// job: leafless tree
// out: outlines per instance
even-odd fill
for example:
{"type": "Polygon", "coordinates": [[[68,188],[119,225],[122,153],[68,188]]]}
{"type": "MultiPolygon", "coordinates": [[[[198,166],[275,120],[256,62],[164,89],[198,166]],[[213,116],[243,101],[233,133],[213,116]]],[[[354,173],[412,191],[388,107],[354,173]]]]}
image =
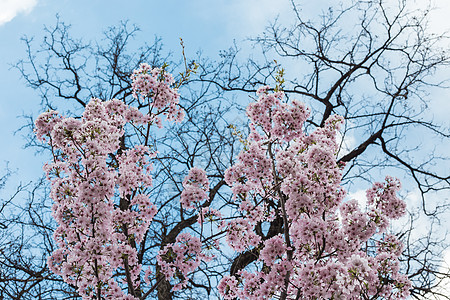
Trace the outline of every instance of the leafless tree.
{"type": "MultiPolygon", "coordinates": [[[[428,13],[411,10],[405,1],[399,1],[397,6],[391,7],[380,1],[355,1],[349,5],[328,10],[316,21],[306,20],[298,6],[291,2],[296,17],[291,28],[276,21],[268,27],[266,32],[251,41],[262,50],[252,58],[241,58],[237,46],[221,53],[221,61],[211,61],[198,56],[199,71],[181,86],[182,104],[186,112],[186,121],[179,126],[170,127],[166,133],[156,132],[149,135],[160,154],[155,166],[155,182],[151,194],[159,210],[139,250],[141,263],[155,265],[155,253],[169,243],[174,242],[177,235],[188,228],[196,230],[197,216],[181,210],[178,199],[182,189],[181,182],[188,169],[199,164],[206,169],[211,182],[210,199],[203,205],[212,206],[233,205],[222,175],[239,150],[241,133],[228,127],[241,124],[238,117],[243,108],[229,100],[253,94],[259,86],[286,80],[282,87],[287,95],[307,102],[313,112],[308,124],[310,129],[321,126],[330,115],[336,113],[344,116],[347,122],[344,132],[340,162],[347,164],[344,178],[347,188],[351,189],[374,179],[379,173],[407,175],[421,193],[422,205],[398,234],[406,244],[403,259],[403,267],[413,282],[412,296],[416,298],[449,297],[436,288],[450,273],[441,269],[443,251],[448,248],[439,221],[440,214],[447,211],[448,203],[432,201],[428,194],[448,195],[449,180],[446,156],[437,147],[432,155],[425,156],[412,131],[448,142],[448,130],[427,117],[427,92],[430,88],[445,87],[446,82],[434,79],[434,72],[449,64],[449,54],[437,48],[446,36],[427,34],[428,13]],[[414,229],[424,216],[429,216],[430,234],[417,236],[414,229]],[[347,150],[344,143],[350,136],[357,143],[347,150]],[[284,77],[280,63],[286,70],[284,77]]],[[[158,67],[167,62],[174,73],[192,64],[185,58],[174,62],[172,56],[163,52],[161,40],[156,38],[153,44],[136,47],[134,40],[139,29],[126,23],[107,29],[102,42],[90,44],[71,36],[70,28],[58,19],[54,27],[45,29],[45,38],[37,48],[32,38],[24,38],[28,56],[16,65],[28,85],[40,92],[42,108],[62,110],[77,118],[91,96],[106,100],[114,98],[139,106],[131,96],[130,74],[142,61],[158,67]]],[[[0,280],[1,296],[13,299],[32,299],[77,298],[76,290],[48,271],[45,257],[54,250],[52,234],[55,225],[50,216],[51,203],[45,181],[26,188],[28,201],[25,205],[14,201],[5,202],[4,209],[12,209],[12,213],[0,215],[2,245],[0,280]]],[[[171,292],[171,284],[159,274],[148,294],[136,295],[142,298],[148,296],[163,299],[196,299],[216,296],[214,288],[224,272],[235,274],[257,258],[257,251],[249,251],[232,258],[224,255],[208,265],[202,265],[192,279],[188,288],[176,293],[171,292]]],[[[282,232],[282,222],[276,217],[266,233],[258,232],[264,240],[282,232]]],[[[28,133],[27,145],[46,151],[31,135],[32,120],[30,116],[30,123],[22,129],[28,133]]],[[[125,147],[136,142],[132,135],[124,137],[125,147]]]]}

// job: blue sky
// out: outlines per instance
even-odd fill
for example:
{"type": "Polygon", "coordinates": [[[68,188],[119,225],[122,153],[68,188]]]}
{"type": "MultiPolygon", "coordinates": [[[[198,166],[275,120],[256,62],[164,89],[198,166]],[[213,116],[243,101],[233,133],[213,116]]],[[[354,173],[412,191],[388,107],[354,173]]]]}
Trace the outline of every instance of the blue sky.
{"type": "Polygon", "coordinates": [[[208,56],[217,57],[219,50],[226,49],[233,44],[233,40],[240,41],[250,36],[262,32],[267,22],[279,14],[288,12],[289,4],[288,0],[281,0],[275,8],[270,0],[229,1],[219,0],[214,2],[205,0],[183,1],[117,1],[83,0],[79,1],[59,0],[0,0],[0,87],[3,92],[0,101],[0,137],[2,141],[0,165],[3,169],[6,161],[10,161],[10,167],[19,173],[11,180],[26,182],[35,178],[41,172],[42,158],[34,157],[34,150],[23,149],[24,141],[19,134],[14,135],[15,131],[24,124],[24,120],[18,117],[24,113],[37,116],[39,99],[37,92],[26,86],[24,80],[20,78],[18,71],[11,68],[12,64],[25,56],[25,44],[19,40],[22,36],[35,37],[38,42],[42,37],[44,25],[53,26],[56,20],[56,14],[60,15],[61,20],[68,24],[72,24],[72,31],[74,35],[93,40],[102,36],[102,31],[110,26],[117,25],[123,20],[127,20],[138,25],[142,31],[139,36],[151,43],[155,35],[162,36],[165,50],[180,54],[179,37],[184,39],[187,55],[201,49],[208,56]]]}
{"type": "MultiPolygon", "coordinates": [[[[60,14],[61,20],[72,25],[72,32],[89,40],[98,39],[108,26],[117,25],[123,19],[137,24],[142,30],[139,36],[151,42],[155,35],[162,36],[166,51],[180,52],[179,37],[183,38],[188,54],[201,49],[205,55],[213,58],[217,57],[219,50],[226,49],[231,46],[234,40],[238,42],[262,32],[267,24],[277,16],[282,19],[291,19],[292,13],[289,0],[181,0],[151,1],[137,0],[130,1],[106,0],[0,0],[0,87],[2,91],[0,102],[0,137],[2,141],[0,167],[6,161],[10,161],[10,166],[20,171],[20,178],[15,179],[25,181],[35,178],[35,174],[40,172],[41,160],[35,158],[33,150],[22,149],[24,141],[19,135],[12,135],[25,122],[17,117],[24,113],[36,115],[40,112],[37,104],[39,100],[37,92],[27,87],[15,69],[11,69],[10,65],[25,56],[25,45],[19,40],[23,36],[35,37],[38,42],[42,36],[43,26],[55,24],[56,14],[60,14]]],[[[433,26],[438,31],[444,28],[450,28],[450,23],[446,17],[446,12],[450,12],[450,5],[447,0],[436,0],[435,4],[440,8],[433,19],[433,26]]],[[[336,1],[322,0],[318,1],[300,1],[304,13],[311,15],[317,14],[336,1]]],[[[436,101],[437,106],[442,107],[447,101],[442,98],[436,101]]],[[[426,0],[416,0],[418,5],[425,4],[426,0]]],[[[439,115],[442,110],[435,110],[439,115]]]]}

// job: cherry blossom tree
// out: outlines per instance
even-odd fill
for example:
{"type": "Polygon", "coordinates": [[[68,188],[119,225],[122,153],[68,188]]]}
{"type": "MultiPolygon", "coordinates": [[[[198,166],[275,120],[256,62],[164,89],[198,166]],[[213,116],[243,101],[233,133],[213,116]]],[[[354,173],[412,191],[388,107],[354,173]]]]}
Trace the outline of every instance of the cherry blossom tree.
{"type": "Polygon", "coordinates": [[[323,127],[307,135],[302,129],[310,111],[299,101],[286,102],[282,91],[269,94],[267,86],[258,90],[258,100],[247,108],[251,131],[236,163],[225,171],[225,181],[231,187],[232,199],[238,206],[237,212],[225,207],[218,210],[211,206],[208,195],[209,181],[206,172],[198,167],[191,168],[184,181],[180,201],[183,210],[196,210],[197,225],[179,232],[174,243],[167,243],[152,260],[157,263],[148,265],[138,256],[145,236],[158,210],[151,201],[152,195],[148,191],[152,184],[152,161],[158,154],[150,150],[147,135],[154,125],[163,127],[162,115],[168,121],[182,122],[183,112],[178,105],[178,91],[171,88],[174,78],[163,69],[143,64],[132,75],[133,96],[145,103],[144,111],[115,99],[107,101],[93,99],[86,106],[81,119],[65,118],[53,110],[42,114],[36,119],[36,132],[38,139],[49,142],[54,160],[44,167],[52,186],[51,197],[54,201],[52,213],[58,224],[54,237],[58,247],[48,259],[49,268],[69,284],[75,286],[83,299],[145,299],[156,289],[163,275],[175,291],[186,288],[193,272],[204,262],[208,262],[228,248],[238,253],[254,251],[254,259],[221,279],[217,288],[224,299],[312,299],[321,298],[374,299],[379,297],[401,299],[408,297],[411,284],[407,276],[399,273],[399,260],[403,246],[396,237],[385,233],[390,219],[396,219],[405,214],[405,203],[395,195],[400,187],[398,180],[387,176],[385,184],[377,183],[367,191],[368,209],[363,213],[356,200],[344,201],[346,191],[341,187],[342,167],[337,161],[338,145],[336,135],[343,120],[340,116],[330,116],[323,127]],[[140,143],[131,147],[123,140],[127,130],[134,130],[140,143]],[[281,229],[279,234],[268,234],[274,224],[281,229]],[[209,233],[203,230],[207,223],[217,223],[209,233]]]}
{"type": "MultiPolygon", "coordinates": [[[[409,285],[403,274],[409,277],[411,298],[449,297],[435,287],[450,274],[441,268],[442,254],[448,244],[445,235],[434,232],[446,203],[434,203],[430,193],[448,190],[448,176],[440,171],[446,159],[436,154],[422,162],[419,149],[409,147],[411,128],[418,128],[442,140],[449,137],[446,129],[426,117],[427,89],[443,84],[435,81],[434,72],[449,63],[448,54],[439,52],[438,43],[446,37],[428,35],[426,28],[427,14],[415,14],[404,0],[396,8],[379,1],[354,1],[352,5],[328,11],[316,22],[307,20],[294,2],[295,26],[290,27],[274,22],[265,33],[253,41],[262,47],[266,62],[253,58],[242,62],[236,47],[222,53],[218,62],[197,57],[197,73],[187,77],[186,70],[195,69],[196,64],[185,59],[178,61],[163,53],[160,38],[148,45],[135,46],[138,28],[126,23],[106,31],[104,39],[95,45],[72,36],[69,27],[58,19],[56,26],[44,28],[46,37],[38,47],[32,39],[25,39],[28,57],[16,65],[27,83],[40,92],[42,111],[60,110],[61,114],[47,113],[48,121],[56,123],[40,133],[50,142],[52,129],[68,125],[75,136],[64,136],[64,132],[53,133],[61,139],[52,147],[27,134],[27,145],[48,154],[66,170],[56,175],[49,163],[48,176],[58,186],[73,187],[88,179],[106,184],[95,196],[98,206],[87,209],[86,198],[76,189],[69,195],[51,193],[59,204],[58,196],[80,200],[80,207],[54,208],[45,180],[26,189],[27,204],[11,200],[1,206],[0,296],[9,299],[78,299],[84,294],[122,293],[135,298],[188,299],[231,297],[249,298],[261,295],[299,299],[309,297],[302,284],[340,297],[403,297],[409,285]],[[420,208],[434,220],[434,227],[423,237],[416,237],[418,214],[411,214],[409,225],[392,233],[387,222],[398,217],[390,208],[397,205],[399,214],[404,209],[395,195],[399,193],[399,183],[393,177],[369,187],[382,178],[378,173],[399,175],[398,169],[404,170],[417,185],[424,203],[420,208]],[[92,239],[102,244],[101,249],[73,248],[79,236],[67,244],[61,226],[69,226],[71,233],[77,233],[76,225],[88,222],[93,226],[78,233],[85,244],[92,239]],[[178,104],[147,92],[155,82],[167,91],[178,88],[178,104]],[[356,188],[369,189],[367,207],[361,207],[343,192],[356,188]],[[101,150],[83,140],[89,129],[109,150],[101,150]],[[73,251],[84,254],[84,267],[70,276],[70,263],[80,268],[81,261],[64,255],[73,251]],[[99,286],[87,285],[81,291],[76,279],[84,270],[99,286]],[[254,100],[246,111],[251,123],[247,127],[241,103],[231,103],[233,98],[254,100]],[[97,209],[104,209],[104,223],[83,218],[89,212],[95,216],[97,209]],[[173,84],[163,87],[161,79],[170,73],[178,74],[173,84]],[[341,31],[342,21],[355,20],[353,31],[341,31]],[[291,77],[288,66],[304,66],[297,77],[291,77]],[[345,151],[345,137],[355,137],[357,143],[345,151]],[[302,180],[292,186],[310,188],[300,192],[288,189],[297,178],[302,180]],[[337,131],[341,135],[337,165],[335,152],[337,131]],[[102,120],[95,128],[110,131],[108,136],[88,126],[102,120]],[[106,177],[97,178],[91,167],[103,170],[106,177]],[[311,158],[316,166],[327,166],[316,170],[305,163],[311,158]],[[105,232],[112,234],[102,237],[93,233],[92,228],[105,232]],[[147,81],[157,69],[162,77],[147,81]],[[81,147],[74,150],[66,148],[75,141],[81,147]],[[281,76],[280,61],[289,76],[281,76]],[[322,186],[314,180],[328,176],[322,186]],[[96,258],[100,276],[93,273],[96,258]],[[89,148],[95,156],[82,157],[89,148]],[[391,265],[383,264],[383,257],[389,257],[391,265]],[[111,254],[123,253],[118,262],[111,254]],[[345,121],[341,123],[335,114],[341,114],[345,121]],[[329,279],[338,285],[325,286],[329,279]],[[312,277],[311,266],[319,278],[312,277]],[[263,173],[266,180],[257,180],[263,173]],[[139,69],[145,61],[149,66],[139,69]]],[[[22,132],[30,133],[35,120],[31,117],[22,132]]]]}

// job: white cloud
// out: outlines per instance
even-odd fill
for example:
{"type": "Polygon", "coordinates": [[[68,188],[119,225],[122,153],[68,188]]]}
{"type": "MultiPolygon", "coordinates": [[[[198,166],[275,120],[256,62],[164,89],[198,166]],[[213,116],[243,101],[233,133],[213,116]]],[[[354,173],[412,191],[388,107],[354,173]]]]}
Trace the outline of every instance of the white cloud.
{"type": "Polygon", "coordinates": [[[359,204],[362,211],[364,211],[366,207],[367,203],[366,192],[366,190],[361,189],[352,193],[348,193],[347,198],[357,200],[359,204]]]}
{"type": "MultiPolygon", "coordinates": [[[[343,132],[338,132],[337,137],[337,141],[338,145],[341,145],[341,147],[338,154],[338,158],[342,158],[345,155],[351,152],[357,145],[357,143],[355,137],[353,133],[346,133],[345,136],[341,133],[343,132]]],[[[349,123],[351,122],[346,122],[349,123]]]]}
{"type": "Polygon", "coordinates": [[[286,15],[288,13],[292,13],[292,8],[289,0],[244,0],[220,0],[214,1],[214,5],[211,5],[209,0],[194,0],[191,5],[195,5],[196,12],[199,17],[209,22],[222,22],[225,30],[231,34],[232,33],[233,38],[241,39],[256,35],[264,31],[265,27],[278,16],[286,15]]]}
{"type": "Polygon", "coordinates": [[[34,8],[37,3],[37,0],[0,0],[0,26],[10,21],[20,13],[28,13],[34,8]]]}
{"type": "MultiPolygon", "coordinates": [[[[246,30],[256,33],[260,33],[268,24],[271,21],[279,15],[285,13],[291,9],[291,4],[287,0],[282,1],[264,0],[250,0],[248,1],[227,1],[228,14],[231,18],[236,17],[242,21],[245,20],[246,30]]],[[[235,29],[238,30],[240,25],[244,25],[235,23],[235,29]]]]}
{"type": "Polygon", "coordinates": [[[430,24],[431,30],[437,33],[441,33],[444,31],[450,31],[450,22],[448,17],[448,13],[450,10],[450,2],[447,0],[432,0],[431,3],[433,9],[430,16],[430,24]]]}
{"type": "MultiPolygon", "coordinates": [[[[443,279],[439,286],[437,287],[437,291],[443,295],[449,295],[450,293],[450,277],[449,279],[448,277],[443,279]]],[[[439,272],[446,273],[450,272],[450,250],[447,250],[444,254],[443,262],[439,269],[439,272]]],[[[437,299],[441,300],[448,299],[448,298],[443,296],[439,296],[437,299]]]]}

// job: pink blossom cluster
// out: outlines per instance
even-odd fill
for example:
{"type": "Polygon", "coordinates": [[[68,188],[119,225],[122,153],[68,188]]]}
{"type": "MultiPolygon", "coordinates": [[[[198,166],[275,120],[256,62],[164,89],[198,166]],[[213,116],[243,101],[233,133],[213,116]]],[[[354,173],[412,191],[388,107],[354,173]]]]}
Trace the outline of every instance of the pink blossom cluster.
{"type": "Polygon", "coordinates": [[[395,178],[387,176],[384,183],[375,183],[373,187],[366,192],[368,203],[375,206],[378,209],[386,216],[393,219],[397,219],[404,215],[406,211],[406,204],[395,196],[395,193],[400,190],[400,182],[395,178]]]}
{"type": "MultiPolygon", "coordinates": [[[[118,150],[120,137],[123,133],[121,126],[125,123],[124,118],[118,120],[113,113],[109,113],[106,107],[100,100],[94,99],[87,106],[81,120],[60,117],[56,112],[49,112],[41,115],[36,121],[36,133],[40,139],[48,139],[54,154],[54,162],[45,166],[48,177],[52,184],[51,196],[54,201],[52,212],[59,226],[53,234],[59,248],[48,258],[49,266],[53,272],[62,276],[65,281],[77,286],[80,294],[87,298],[96,293],[104,293],[108,290],[117,295],[123,295],[117,283],[112,279],[113,269],[120,267],[121,262],[115,258],[125,255],[130,257],[129,261],[133,271],[137,269],[134,250],[127,244],[121,241],[125,240],[122,235],[114,230],[114,226],[122,226],[114,223],[114,207],[113,198],[117,176],[114,171],[108,164],[108,154],[118,150]]],[[[135,271],[133,280],[137,280],[135,271]]]]}
{"type": "Polygon", "coordinates": [[[176,291],[181,289],[187,285],[190,273],[197,269],[202,261],[209,262],[212,258],[202,252],[202,243],[198,237],[194,237],[187,233],[182,233],[176,237],[176,243],[166,245],[163,250],[160,250],[157,256],[157,260],[162,272],[167,280],[171,280],[173,279],[177,281],[173,286],[172,291],[176,291]]]}
{"type": "Polygon", "coordinates": [[[306,108],[304,104],[294,99],[291,104],[281,103],[285,94],[281,91],[273,93],[268,93],[269,86],[265,86],[258,89],[257,94],[259,97],[257,101],[250,104],[247,109],[247,113],[253,124],[258,124],[265,134],[271,137],[276,138],[287,142],[302,134],[302,127],[304,123],[309,115],[309,109],[306,108]]]}
{"type": "Polygon", "coordinates": [[[326,121],[324,127],[317,129],[307,136],[301,129],[309,113],[307,109],[296,101],[284,102],[284,92],[268,93],[268,87],[258,89],[259,99],[248,107],[247,112],[251,121],[250,132],[245,149],[239,154],[237,162],[226,171],[225,180],[232,187],[233,199],[239,202],[241,216],[227,222],[227,240],[230,247],[239,253],[256,249],[260,255],[252,264],[232,275],[223,277],[218,287],[223,299],[359,299],[379,296],[390,299],[403,299],[408,296],[411,284],[406,276],[400,273],[398,258],[402,250],[401,242],[393,236],[385,233],[390,220],[401,217],[405,212],[405,203],[395,195],[399,188],[399,181],[388,176],[385,183],[376,183],[367,192],[368,206],[366,211],[362,211],[355,200],[345,201],[346,191],[341,187],[342,169],[337,164],[336,154],[339,148],[336,135],[343,121],[342,117],[332,116],[326,121]],[[283,233],[272,237],[257,232],[257,226],[271,226],[275,219],[283,223],[283,233]],[[367,244],[376,245],[369,250],[367,244]]]}
{"type": "Polygon", "coordinates": [[[160,115],[165,115],[168,120],[173,120],[180,123],[184,116],[184,111],[178,106],[179,98],[178,90],[170,87],[174,84],[174,79],[172,75],[165,70],[165,68],[151,68],[147,63],[142,63],[138,69],[133,71],[131,78],[132,82],[133,96],[136,98],[141,97],[148,100],[149,111],[150,111],[155,123],[160,127],[162,127],[160,115]]]}
{"type": "MultiPolygon", "coordinates": [[[[86,106],[84,113],[80,119],[62,117],[55,110],[40,115],[35,122],[35,131],[38,139],[45,141],[52,147],[53,162],[46,164],[44,168],[52,186],[50,195],[54,202],[51,213],[59,225],[53,235],[58,247],[47,260],[51,270],[62,277],[64,281],[77,287],[80,295],[85,299],[99,298],[106,299],[137,299],[130,291],[140,289],[141,264],[138,259],[137,244],[141,243],[157,210],[145,191],[152,185],[152,165],[150,160],[156,156],[147,146],[139,145],[127,149],[123,142],[125,123],[149,126],[157,117],[155,113],[144,114],[139,110],[115,99],[104,102],[98,99],[92,99],[86,106]],[[128,287],[129,295],[124,290],[124,286],[128,287]]],[[[177,105],[178,93],[168,86],[173,82],[172,76],[160,70],[149,71],[156,80],[143,86],[152,88],[155,107],[169,115],[172,110],[180,110],[177,105]]],[[[139,81],[139,74],[135,72],[135,79],[139,81]]],[[[182,115],[178,113],[177,118],[181,119],[182,115]]],[[[132,88],[139,88],[138,83],[132,88]]],[[[148,268],[147,275],[152,272],[148,268]]]]}
{"type": "Polygon", "coordinates": [[[195,168],[190,169],[188,174],[185,178],[183,182],[183,190],[180,197],[180,201],[183,207],[191,209],[195,207],[193,206],[199,207],[200,203],[208,199],[209,182],[206,175],[205,171],[199,168],[193,167],[195,168]]]}

